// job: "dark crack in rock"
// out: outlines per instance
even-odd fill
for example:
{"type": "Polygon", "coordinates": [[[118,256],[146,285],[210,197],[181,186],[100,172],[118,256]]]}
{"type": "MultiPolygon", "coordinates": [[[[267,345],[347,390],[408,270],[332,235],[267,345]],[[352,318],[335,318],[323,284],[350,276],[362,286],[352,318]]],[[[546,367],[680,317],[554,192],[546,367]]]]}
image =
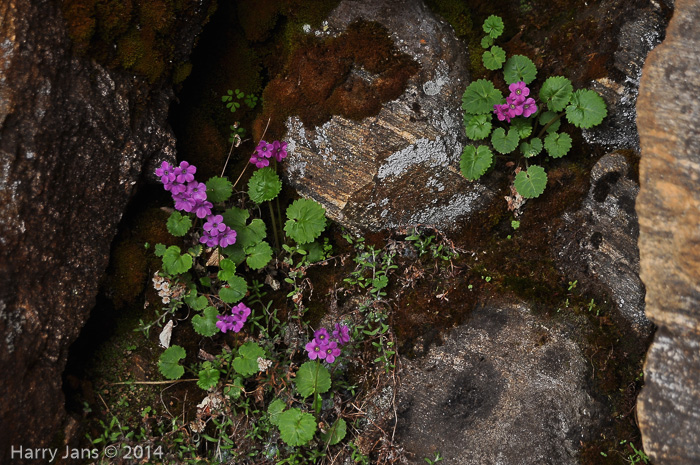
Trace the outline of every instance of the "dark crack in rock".
{"type": "Polygon", "coordinates": [[[623,154],[616,152],[602,157],[591,170],[591,189],[578,211],[564,213],[562,226],[557,233],[557,238],[553,245],[553,251],[557,256],[558,267],[571,280],[578,280],[579,287],[586,291],[608,294],[613,300],[616,310],[624,317],[640,336],[649,336],[653,327],[644,314],[644,286],[639,276],[639,251],[637,245],[639,226],[635,209],[635,200],[640,187],[631,176],[629,163],[623,154]]]}
{"type": "Polygon", "coordinates": [[[577,452],[580,442],[589,438],[599,406],[586,390],[589,367],[578,345],[572,341],[568,332],[553,322],[540,320],[525,305],[487,305],[475,309],[469,322],[453,330],[447,337],[443,346],[431,348],[425,357],[404,363],[398,400],[398,416],[397,437],[400,444],[419,463],[422,457],[431,457],[438,450],[448,463],[467,465],[559,465],[578,464],[577,452]]]}

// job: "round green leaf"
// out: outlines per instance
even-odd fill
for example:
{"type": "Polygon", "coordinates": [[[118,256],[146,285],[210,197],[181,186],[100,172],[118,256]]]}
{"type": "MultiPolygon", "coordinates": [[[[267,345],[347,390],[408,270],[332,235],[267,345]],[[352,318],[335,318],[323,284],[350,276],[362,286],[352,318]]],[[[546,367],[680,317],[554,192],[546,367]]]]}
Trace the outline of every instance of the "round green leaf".
{"type": "Polygon", "coordinates": [[[207,391],[215,387],[219,380],[220,374],[219,370],[213,368],[211,362],[203,362],[202,370],[198,371],[198,380],[197,385],[202,389],[207,391]]]}
{"type": "Polygon", "coordinates": [[[207,200],[213,203],[224,202],[229,199],[232,194],[232,184],[226,177],[212,177],[206,182],[207,190],[207,200]]]}
{"type": "Polygon", "coordinates": [[[297,408],[292,408],[278,415],[278,425],[280,432],[280,436],[284,442],[290,446],[301,446],[309,442],[313,437],[316,431],[316,421],[312,414],[304,412],[297,408]]]}
{"type": "Polygon", "coordinates": [[[182,274],[188,271],[192,267],[193,259],[191,255],[188,254],[180,255],[180,248],[176,246],[171,246],[166,249],[162,259],[163,267],[163,271],[170,275],[182,274]]]}
{"type": "Polygon", "coordinates": [[[511,120],[511,128],[516,130],[520,140],[530,136],[532,132],[532,120],[520,117],[517,117],[511,120]]]}
{"type": "Polygon", "coordinates": [[[535,79],[537,72],[536,66],[534,64],[530,59],[522,55],[514,55],[508,59],[504,66],[504,78],[507,84],[523,81],[527,85],[535,79]]]}
{"type": "Polygon", "coordinates": [[[223,302],[231,304],[236,303],[243,299],[247,292],[247,283],[243,277],[237,276],[232,276],[227,281],[230,287],[222,287],[219,292],[219,296],[223,302]]]}
{"type": "Polygon", "coordinates": [[[304,399],[314,394],[322,394],[328,391],[331,386],[331,379],[330,374],[326,367],[317,361],[306,361],[299,369],[296,375],[295,382],[297,391],[304,399]]]}
{"type": "Polygon", "coordinates": [[[524,157],[529,158],[533,157],[537,155],[542,151],[543,145],[542,140],[538,138],[532,138],[530,141],[521,143],[519,148],[522,153],[524,157]]]}
{"type": "Polygon", "coordinates": [[[161,354],[158,364],[159,370],[165,377],[172,380],[180,378],[184,373],[184,367],[178,363],[180,360],[185,358],[186,354],[185,349],[177,345],[172,345],[161,354]]]}
{"type": "Polygon", "coordinates": [[[166,249],[165,245],[161,243],[157,243],[155,246],[154,250],[154,254],[158,257],[163,257],[166,251],[166,249]]]}
{"type": "Polygon", "coordinates": [[[504,50],[500,47],[493,45],[491,49],[484,52],[482,56],[482,60],[485,68],[491,70],[496,70],[501,68],[506,59],[506,54],[504,50]]]}
{"type": "Polygon", "coordinates": [[[245,377],[251,376],[259,371],[257,359],[265,355],[264,351],[256,342],[247,342],[240,347],[239,348],[239,356],[234,359],[233,364],[234,370],[241,375],[245,377]]]}
{"type": "Polygon", "coordinates": [[[560,158],[567,154],[572,146],[572,139],[567,133],[558,133],[554,132],[546,135],[544,142],[544,147],[548,154],[550,156],[554,158],[560,158]]]}
{"type": "Polygon", "coordinates": [[[208,306],[203,311],[201,315],[199,314],[194,315],[192,319],[192,325],[195,332],[205,337],[210,337],[216,334],[219,330],[216,325],[218,321],[217,317],[219,314],[216,308],[212,306],[208,306]]]}
{"type": "Polygon", "coordinates": [[[245,390],[243,383],[243,379],[240,377],[236,377],[233,381],[231,386],[226,386],[223,391],[224,395],[234,399],[238,399],[245,390]]]}
{"type": "Polygon", "coordinates": [[[287,208],[286,215],[288,219],[285,224],[284,229],[287,235],[299,244],[311,242],[321,235],[326,226],[325,210],[319,203],[309,199],[298,199],[287,208]]]}
{"type": "Polygon", "coordinates": [[[334,423],[328,432],[322,435],[322,439],[330,445],[334,445],[340,442],[344,438],[346,434],[347,426],[345,420],[339,417],[334,423]]]}
{"type": "Polygon", "coordinates": [[[471,83],[466,89],[462,98],[462,107],[467,113],[471,114],[492,113],[494,105],[499,104],[504,100],[501,91],[495,88],[492,82],[484,79],[480,79],[471,83]]]}
{"type": "Polygon", "coordinates": [[[225,224],[237,232],[236,243],[234,246],[238,245],[242,249],[256,244],[266,237],[266,227],[264,222],[258,218],[252,220],[250,224],[246,224],[250,213],[246,210],[234,207],[228,209],[222,214],[225,224]]]}
{"type": "Polygon", "coordinates": [[[188,232],[192,225],[192,222],[188,215],[183,215],[178,211],[174,211],[170,216],[167,221],[166,225],[168,230],[173,236],[180,237],[184,236],[188,232]]]}
{"type": "Polygon", "coordinates": [[[220,270],[217,275],[218,279],[222,281],[227,281],[235,277],[236,267],[236,263],[229,259],[222,259],[219,263],[220,270]]]}
{"type": "Polygon", "coordinates": [[[561,117],[560,119],[556,119],[558,115],[552,111],[546,111],[540,115],[540,123],[543,127],[548,125],[546,124],[555,119],[557,120],[552,123],[553,124],[546,129],[548,133],[556,132],[561,124],[561,117]]]}
{"type": "Polygon", "coordinates": [[[276,426],[279,426],[279,415],[283,412],[286,407],[286,403],[281,399],[276,399],[271,402],[268,408],[267,412],[269,417],[270,423],[276,426]]]}
{"type": "Polygon", "coordinates": [[[607,110],[605,102],[599,94],[591,90],[586,89],[582,89],[573,93],[570,102],[572,103],[566,107],[566,119],[577,127],[588,129],[596,125],[600,124],[607,114],[607,110]]]}
{"type": "Polygon", "coordinates": [[[541,100],[547,105],[548,109],[555,112],[559,112],[563,110],[569,102],[572,95],[573,89],[571,82],[567,78],[560,76],[553,76],[546,79],[541,88],[539,95],[541,100]]]}
{"type": "Polygon", "coordinates": [[[526,171],[522,171],[517,174],[514,181],[514,185],[518,193],[525,198],[535,198],[543,193],[547,183],[547,176],[543,168],[536,165],[532,165],[526,171]]]}
{"type": "Polygon", "coordinates": [[[476,147],[467,144],[462,153],[460,163],[460,168],[461,172],[465,178],[471,181],[478,179],[488,170],[492,163],[493,155],[490,149],[486,146],[481,145],[476,147]]]}
{"type": "Polygon", "coordinates": [[[503,128],[497,128],[493,133],[491,137],[491,142],[495,150],[502,154],[506,154],[510,153],[516,149],[520,140],[517,129],[511,128],[509,130],[507,134],[503,128]]]}
{"type": "Polygon", "coordinates": [[[504,30],[504,24],[501,18],[495,15],[491,15],[484,21],[483,28],[484,32],[494,39],[498,38],[502,34],[504,30]]]}
{"type": "Polygon", "coordinates": [[[481,43],[482,48],[487,49],[492,46],[494,42],[494,38],[488,35],[487,35],[482,38],[481,43]]]}
{"type": "Polygon", "coordinates": [[[258,270],[264,268],[270,261],[272,259],[273,251],[269,244],[265,241],[261,241],[255,245],[245,249],[246,255],[246,262],[249,267],[254,270],[258,270]]]}
{"type": "Polygon", "coordinates": [[[280,178],[271,167],[265,167],[257,170],[251,177],[248,184],[248,192],[250,199],[259,204],[273,199],[280,193],[282,186],[280,178]]]}
{"type": "Polygon", "coordinates": [[[246,255],[244,250],[241,244],[236,243],[223,249],[223,254],[228,258],[238,265],[245,261],[246,255]]]}
{"type": "Polygon", "coordinates": [[[226,210],[222,213],[223,219],[225,224],[238,232],[238,230],[246,226],[247,219],[249,218],[250,214],[248,210],[235,207],[231,207],[226,210]]]}
{"type": "Polygon", "coordinates": [[[466,136],[473,140],[482,140],[490,134],[492,127],[490,114],[486,114],[470,115],[466,113],[464,116],[466,136]]]}

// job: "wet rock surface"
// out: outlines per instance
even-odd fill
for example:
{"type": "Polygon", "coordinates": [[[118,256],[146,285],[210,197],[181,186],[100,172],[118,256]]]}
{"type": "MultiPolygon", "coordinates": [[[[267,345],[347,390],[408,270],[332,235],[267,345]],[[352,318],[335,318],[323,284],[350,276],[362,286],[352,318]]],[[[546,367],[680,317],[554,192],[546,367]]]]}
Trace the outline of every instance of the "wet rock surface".
{"type": "Polygon", "coordinates": [[[572,341],[571,329],[536,316],[526,305],[510,304],[489,304],[475,309],[468,323],[453,330],[442,346],[432,348],[424,358],[404,364],[397,408],[398,416],[397,438],[416,463],[439,452],[447,463],[483,465],[488,464],[518,465],[543,464],[562,465],[579,463],[577,455],[579,444],[591,436],[599,406],[587,390],[590,367],[577,344],[572,341]]]}
{"type": "Polygon", "coordinates": [[[571,280],[575,279],[582,290],[610,296],[618,313],[636,330],[639,336],[647,337],[651,334],[652,326],[644,314],[644,286],[639,276],[639,251],[637,245],[639,226],[635,209],[635,201],[639,188],[629,162],[622,153],[616,152],[602,157],[591,170],[590,190],[578,211],[565,213],[563,217],[564,224],[557,233],[557,239],[553,244],[553,253],[557,258],[557,265],[571,280]]]}
{"type": "MultiPolygon", "coordinates": [[[[324,205],[330,218],[345,226],[358,230],[375,230],[421,223],[445,227],[487,204],[494,197],[483,184],[467,182],[459,172],[459,160],[465,141],[462,119],[461,96],[467,83],[466,52],[448,25],[434,17],[421,0],[385,1],[348,0],[341,2],[328,19],[329,30],[341,32],[357,19],[380,22],[386,28],[397,49],[420,64],[420,70],[408,80],[405,90],[399,97],[384,104],[377,115],[355,120],[336,115],[323,125],[310,127],[297,117],[290,117],[287,122],[290,154],[286,167],[290,182],[302,195],[313,198],[324,205]]],[[[372,79],[360,70],[359,75],[372,79]]]]}
{"type": "Polygon", "coordinates": [[[642,151],[640,166],[640,192],[637,203],[640,227],[641,276],[647,288],[646,311],[648,318],[660,327],[647,355],[645,366],[645,386],[638,400],[638,415],[645,449],[655,464],[687,464],[700,462],[700,284],[700,192],[698,181],[700,175],[700,105],[688,96],[697,94],[700,87],[700,31],[697,27],[700,16],[700,1],[678,0],[664,43],[651,53],[644,67],[637,109],[642,151]]]}
{"type": "MultiPolygon", "coordinates": [[[[75,340],[91,309],[109,257],[111,241],[146,159],[155,154],[173,158],[174,138],[164,127],[172,91],[151,87],[135,76],[105,69],[87,57],[73,52],[57,2],[11,0],[0,5],[0,345],[0,425],[0,459],[4,464],[12,447],[44,447],[57,440],[64,412],[61,376],[70,344],[75,340]]],[[[181,38],[180,47],[191,48],[196,28],[181,38]]],[[[205,16],[207,5],[201,5],[200,22],[205,16]]]]}
{"type": "Polygon", "coordinates": [[[636,104],[639,91],[639,84],[645,60],[650,51],[662,41],[668,21],[667,16],[672,6],[664,2],[652,2],[639,8],[631,9],[617,9],[610,3],[601,7],[603,11],[615,12],[622,15],[624,19],[620,26],[617,39],[617,50],[613,53],[611,69],[607,76],[593,80],[591,87],[603,96],[608,106],[608,116],[600,126],[593,129],[583,131],[584,137],[589,143],[600,144],[611,150],[628,149],[639,152],[639,135],[636,123],[636,104]]]}

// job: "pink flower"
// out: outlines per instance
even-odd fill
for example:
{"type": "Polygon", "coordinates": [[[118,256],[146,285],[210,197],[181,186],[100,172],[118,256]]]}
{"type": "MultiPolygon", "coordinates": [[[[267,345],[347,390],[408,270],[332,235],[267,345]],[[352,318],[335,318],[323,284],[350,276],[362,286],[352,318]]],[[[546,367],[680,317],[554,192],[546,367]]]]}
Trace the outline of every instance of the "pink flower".
{"type": "Polygon", "coordinates": [[[314,340],[318,342],[317,343],[321,345],[327,343],[329,338],[329,334],[326,328],[321,328],[314,332],[314,340]]]}
{"type": "Polygon", "coordinates": [[[336,323],[335,325],[335,329],[332,333],[333,337],[342,345],[350,341],[349,327],[345,325],[340,325],[336,323]]]}
{"type": "Polygon", "coordinates": [[[528,117],[536,112],[537,112],[537,107],[534,99],[532,98],[528,98],[524,101],[523,106],[523,111],[522,116],[527,117],[528,117]]]}
{"type": "Polygon", "coordinates": [[[253,164],[258,168],[262,168],[265,167],[269,165],[269,159],[262,157],[261,158],[257,152],[251,156],[249,162],[253,164]]]}
{"type": "Polygon", "coordinates": [[[306,344],[305,349],[307,350],[309,358],[312,360],[318,359],[324,359],[326,356],[326,354],[320,345],[314,340],[313,340],[306,344]]]}
{"type": "Polygon", "coordinates": [[[334,341],[332,341],[327,344],[323,346],[321,346],[321,350],[325,353],[325,359],[327,363],[333,363],[338,356],[340,355],[341,351],[337,346],[337,343],[334,341]]]}
{"type": "Polygon", "coordinates": [[[499,121],[505,121],[510,122],[510,117],[507,112],[508,108],[508,104],[504,104],[498,105],[499,104],[495,105],[494,106],[494,112],[496,115],[499,121]]]}
{"type": "Polygon", "coordinates": [[[280,162],[287,157],[287,142],[274,141],[273,143],[272,156],[278,161],[276,162],[280,162]]]}
{"type": "Polygon", "coordinates": [[[519,81],[521,82],[516,82],[509,85],[509,90],[511,91],[511,95],[515,95],[519,97],[523,97],[523,98],[528,96],[530,92],[529,88],[527,88],[525,82],[519,81]]]}

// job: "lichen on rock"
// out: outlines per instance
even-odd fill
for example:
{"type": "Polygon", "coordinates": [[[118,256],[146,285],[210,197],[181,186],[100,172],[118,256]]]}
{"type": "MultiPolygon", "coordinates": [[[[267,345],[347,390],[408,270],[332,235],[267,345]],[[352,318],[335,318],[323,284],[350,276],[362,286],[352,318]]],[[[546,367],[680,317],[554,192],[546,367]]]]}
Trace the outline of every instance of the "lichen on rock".
{"type": "MultiPolygon", "coordinates": [[[[426,222],[442,228],[448,228],[494,199],[490,190],[483,185],[466,181],[458,171],[459,158],[466,141],[462,121],[461,96],[467,81],[467,58],[463,46],[450,27],[436,18],[421,1],[379,2],[345,0],[328,17],[329,31],[340,37],[367,21],[377,21],[391,40],[380,42],[387,54],[403,57],[404,64],[417,63],[410,74],[404,72],[394,84],[387,83],[383,99],[369,101],[363,89],[382,81],[376,74],[379,70],[370,58],[355,59],[348,72],[349,87],[360,91],[343,96],[345,108],[357,108],[363,101],[372,112],[354,114],[331,107],[328,116],[311,115],[303,109],[289,112],[286,125],[290,156],[286,168],[289,181],[302,195],[314,198],[324,205],[332,219],[354,230],[376,230],[426,222]]],[[[280,82],[280,96],[289,96],[306,86],[307,75],[299,73],[280,82]]],[[[325,86],[315,86],[316,94],[334,94],[333,86],[329,83],[325,86]]],[[[373,44],[363,43],[362,51],[373,44]]]]}

